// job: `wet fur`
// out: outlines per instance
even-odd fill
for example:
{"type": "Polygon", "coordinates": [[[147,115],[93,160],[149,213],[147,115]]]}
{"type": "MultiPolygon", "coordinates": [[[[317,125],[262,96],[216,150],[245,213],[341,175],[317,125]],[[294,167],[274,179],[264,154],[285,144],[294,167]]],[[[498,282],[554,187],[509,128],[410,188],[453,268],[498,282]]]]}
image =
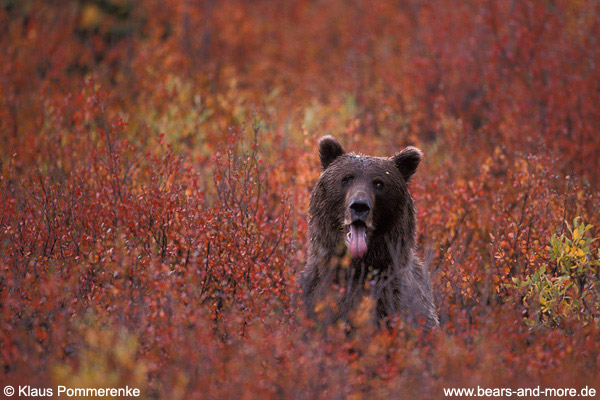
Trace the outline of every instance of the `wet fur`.
{"type": "Polygon", "coordinates": [[[372,157],[345,153],[337,141],[329,136],[320,140],[319,149],[324,170],[311,194],[310,205],[308,256],[307,264],[300,277],[304,301],[308,314],[316,318],[315,309],[318,303],[333,295],[336,307],[326,307],[317,315],[328,323],[348,318],[350,312],[356,308],[364,296],[371,296],[376,304],[374,320],[378,321],[398,313],[408,322],[416,324],[422,321],[427,329],[437,326],[438,321],[426,269],[415,254],[416,215],[412,198],[409,193],[407,183],[419,162],[421,154],[419,150],[410,148],[392,158],[372,157]],[[368,188],[370,181],[376,177],[384,180],[384,190],[374,195],[375,203],[372,209],[372,229],[368,230],[367,239],[368,251],[363,257],[351,260],[346,267],[343,261],[346,251],[345,239],[347,232],[346,222],[347,190],[340,183],[346,174],[353,174],[360,177],[359,183],[368,188]],[[346,289],[342,296],[332,289],[342,284],[346,289]],[[365,289],[367,278],[370,284],[365,289]]]}

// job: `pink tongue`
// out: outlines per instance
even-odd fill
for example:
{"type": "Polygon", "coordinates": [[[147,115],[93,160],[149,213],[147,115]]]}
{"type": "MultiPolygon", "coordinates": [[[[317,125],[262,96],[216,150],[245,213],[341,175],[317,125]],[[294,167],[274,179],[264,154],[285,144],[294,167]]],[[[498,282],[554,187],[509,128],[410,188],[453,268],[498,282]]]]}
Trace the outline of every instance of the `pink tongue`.
{"type": "Polygon", "coordinates": [[[348,241],[348,247],[350,254],[352,258],[357,258],[361,257],[365,254],[367,250],[366,237],[366,227],[362,225],[357,226],[353,224],[350,226],[350,230],[347,237],[348,241]]]}

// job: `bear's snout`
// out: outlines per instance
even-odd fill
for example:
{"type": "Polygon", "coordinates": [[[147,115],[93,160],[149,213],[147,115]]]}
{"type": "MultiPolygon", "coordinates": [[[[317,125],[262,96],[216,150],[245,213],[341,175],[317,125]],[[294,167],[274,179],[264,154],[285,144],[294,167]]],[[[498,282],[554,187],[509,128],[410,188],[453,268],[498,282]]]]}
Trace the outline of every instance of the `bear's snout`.
{"type": "Polygon", "coordinates": [[[369,192],[365,190],[364,185],[359,185],[349,190],[346,202],[346,225],[348,230],[346,238],[347,247],[352,258],[359,258],[365,255],[368,249],[368,232],[372,227],[372,211],[373,199],[369,192]]]}
{"type": "Polygon", "coordinates": [[[374,196],[362,182],[359,183],[349,189],[346,197],[345,208],[345,224],[348,225],[355,223],[362,223],[372,229],[374,206],[374,196]]]}
{"type": "Polygon", "coordinates": [[[366,218],[369,214],[371,210],[371,205],[369,201],[365,199],[356,199],[351,202],[350,207],[351,213],[354,220],[358,219],[362,219],[366,218]]]}

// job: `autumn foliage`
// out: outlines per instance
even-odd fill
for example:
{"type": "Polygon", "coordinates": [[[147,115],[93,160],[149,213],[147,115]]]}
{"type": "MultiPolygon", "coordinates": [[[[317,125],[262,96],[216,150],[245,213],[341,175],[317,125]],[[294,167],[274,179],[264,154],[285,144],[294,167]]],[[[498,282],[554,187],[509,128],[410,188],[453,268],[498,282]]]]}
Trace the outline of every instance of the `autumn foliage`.
{"type": "Polygon", "coordinates": [[[45,387],[58,384],[75,387],[139,387],[145,398],[443,398],[444,387],[600,387],[600,164],[600,5],[594,1],[435,1],[229,1],[121,0],[43,1],[0,1],[0,383],[45,387]],[[368,301],[352,318],[352,325],[324,327],[305,319],[296,278],[305,260],[308,196],[320,170],[315,141],[323,134],[335,134],[346,147],[386,156],[410,144],[424,149],[425,157],[411,185],[418,211],[420,255],[428,262],[441,328],[428,334],[394,320],[391,330],[378,330],[368,322],[368,301]]]}

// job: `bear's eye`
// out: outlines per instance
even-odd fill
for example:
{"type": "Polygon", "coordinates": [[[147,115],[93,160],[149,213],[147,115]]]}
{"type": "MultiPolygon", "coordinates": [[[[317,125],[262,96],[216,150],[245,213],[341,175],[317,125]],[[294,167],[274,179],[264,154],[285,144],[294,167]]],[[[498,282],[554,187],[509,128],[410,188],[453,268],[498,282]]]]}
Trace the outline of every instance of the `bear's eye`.
{"type": "Polygon", "coordinates": [[[346,175],[342,180],[342,185],[345,186],[346,186],[355,178],[351,175],[346,175]]]}
{"type": "Polygon", "coordinates": [[[384,182],[380,180],[376,179],[378,180],[374,180],[373,183],[374,187],[379,190],[383,189],[384,185],[384,182]]]}

